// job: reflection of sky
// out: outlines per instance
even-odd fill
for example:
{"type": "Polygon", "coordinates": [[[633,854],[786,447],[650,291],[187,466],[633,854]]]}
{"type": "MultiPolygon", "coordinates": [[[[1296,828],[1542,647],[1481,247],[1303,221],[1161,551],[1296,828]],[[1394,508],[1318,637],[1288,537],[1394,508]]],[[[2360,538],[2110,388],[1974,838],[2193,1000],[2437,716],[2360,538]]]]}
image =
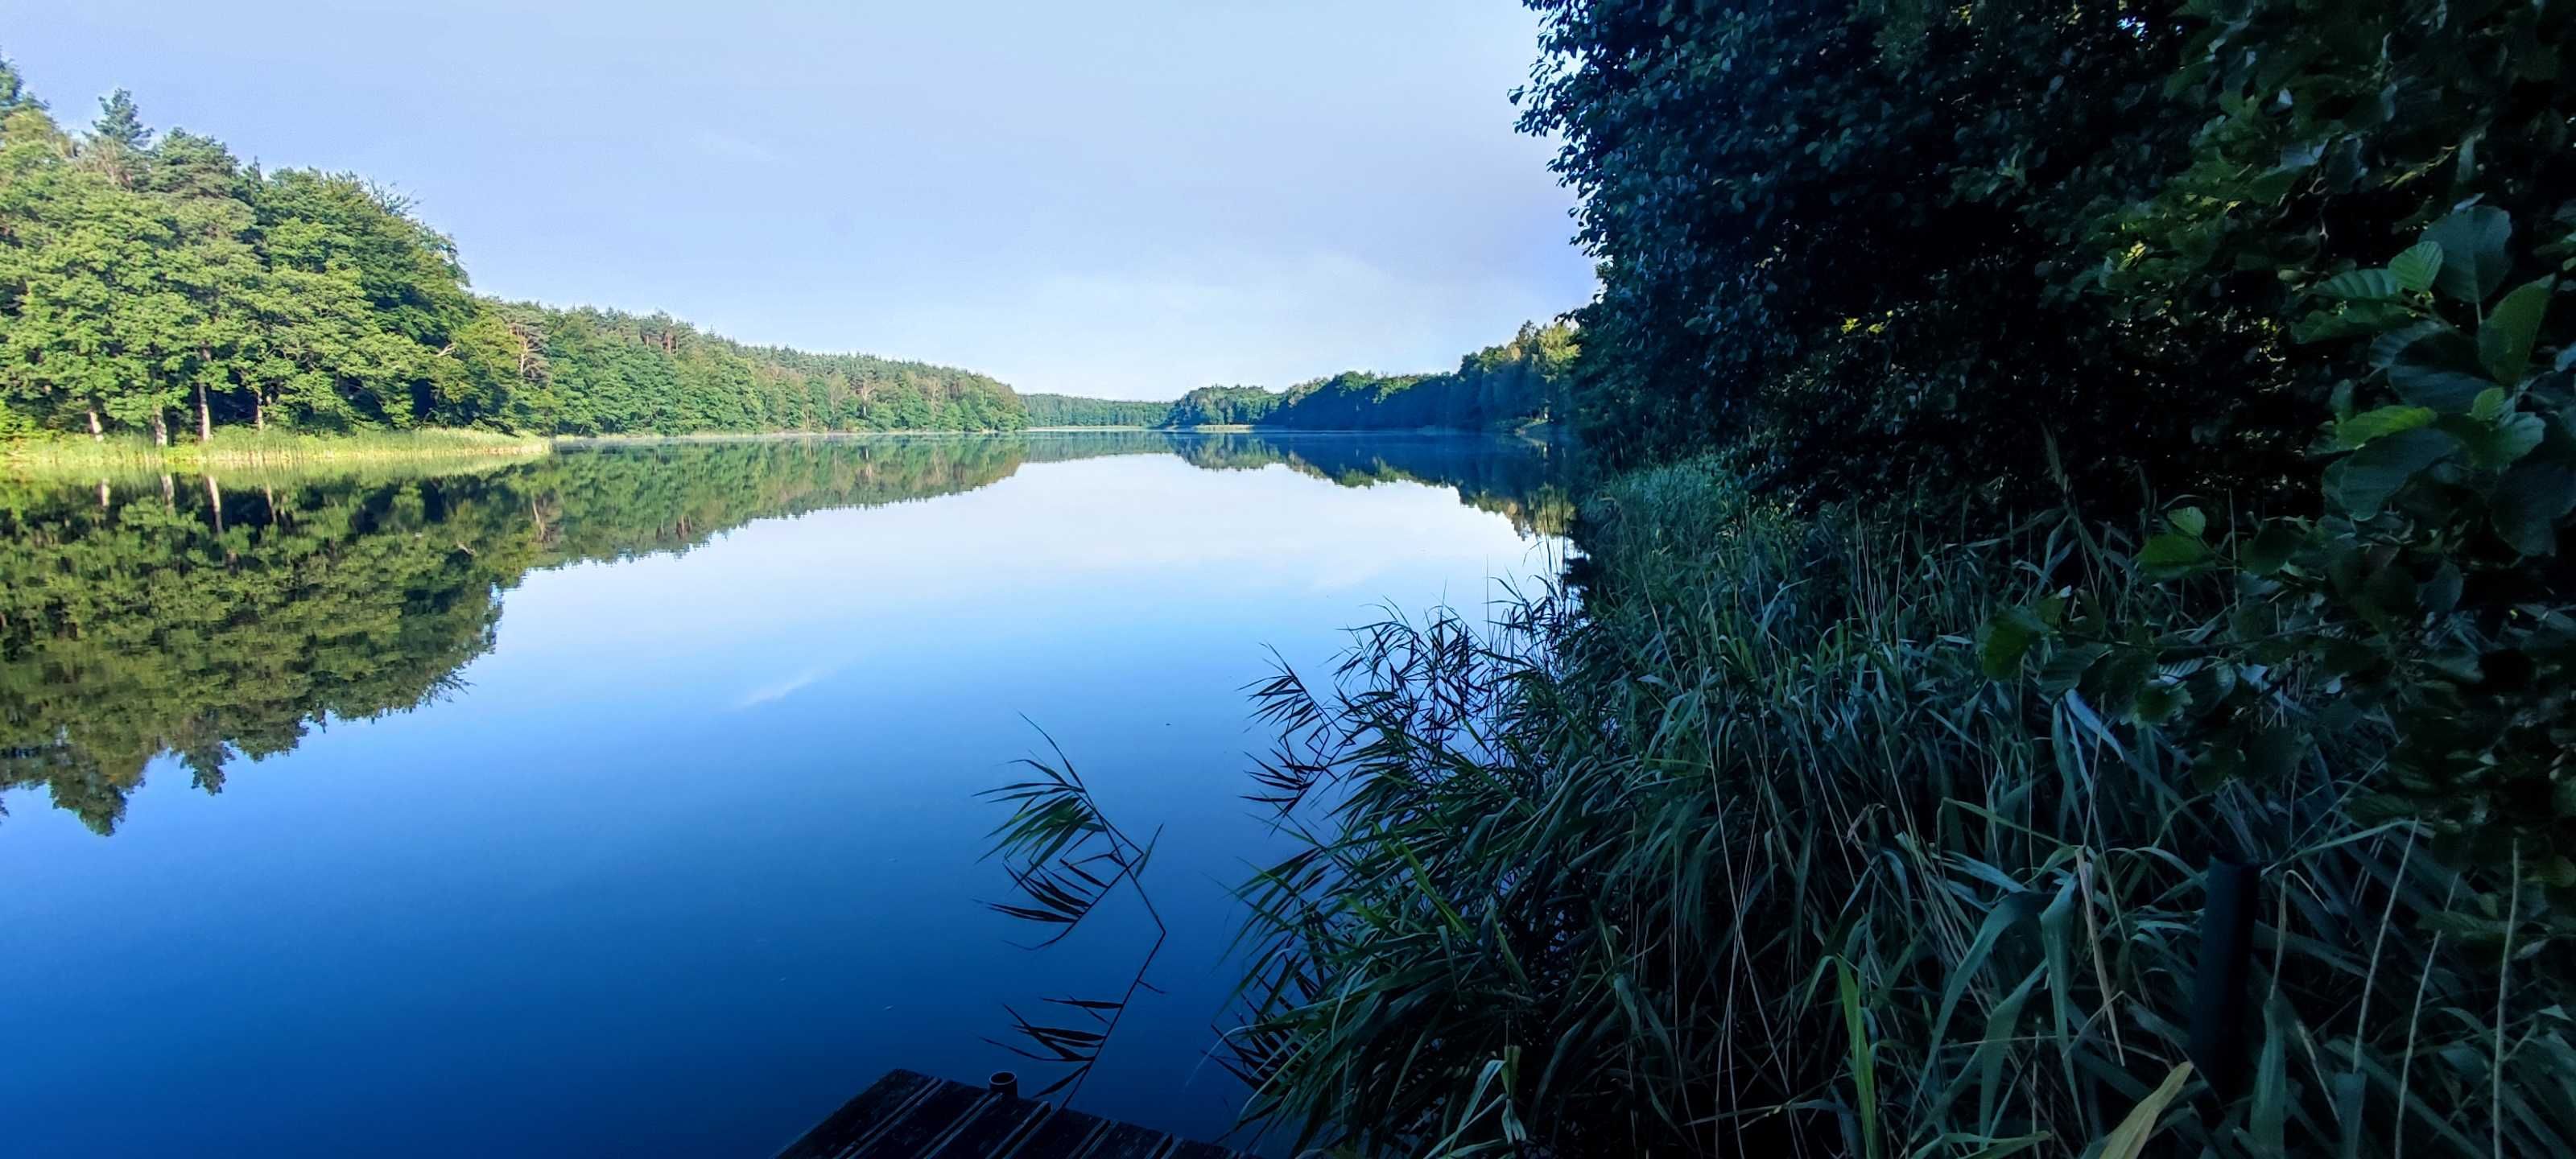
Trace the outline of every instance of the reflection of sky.
{"type": "Polygon", "coordinates": [[[497,645],[450,700],[376,722],[336,724],[284,758],[238,763],[220,797],[194,792],[175,763],[157,763],[115,838],[97,838],[32,794],[12,794],[0,834],[0,926],[22,986],[0,1004],[0,1110],[14,1154],[764,1153],[892,1065],[968,1077],[1010,1061],[979,1039],[1003,1026],[999,1004],[1110,988],[1138,948],[1130,911],[1041,956],[1009,948],[1024,932],[972,904],[998,895],[998,870],[975,859],[998,810],[971,799],[1053,735],[1127,825],[1164,830],[1154,880],[1176,938],[1154,980],[1171,992],[1140,1009],[1083,1099],[1089,1109],[1207,1135],[1222,1127],[1230,1092],[1198,1058],[1231,976],[1214,966],[1234,919],[1223,885],[1269,845],[1239,799],[1246,753],[1265,745],[1240,689],[1267,672],[1265,644],[1311,669],[1381,605],[1480,604],[1488,577],[1545,570],[1542,546],[1443,489],[1405,483],[1346,489],[1284,469],[1204,472],[1166,456],[1035,464],[984,490],[929,501],[753,522],[687,554],[535,572],[509,593],[497,645]]]}

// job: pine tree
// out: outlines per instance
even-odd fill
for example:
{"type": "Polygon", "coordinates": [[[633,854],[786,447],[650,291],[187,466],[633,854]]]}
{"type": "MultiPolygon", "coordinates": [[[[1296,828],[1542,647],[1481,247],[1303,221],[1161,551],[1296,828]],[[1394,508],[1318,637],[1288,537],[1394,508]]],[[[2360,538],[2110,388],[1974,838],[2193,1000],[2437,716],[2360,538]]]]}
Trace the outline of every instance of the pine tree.
{"type": "Polygon", "coordinates": [[[149,147],[151,131],[142,124],[138,108],[129,90],[121,88],[100,100],[101,112],[93,125],[91,137],[96,141],[112,144],[129,151],[139,152],[149,147]]]}

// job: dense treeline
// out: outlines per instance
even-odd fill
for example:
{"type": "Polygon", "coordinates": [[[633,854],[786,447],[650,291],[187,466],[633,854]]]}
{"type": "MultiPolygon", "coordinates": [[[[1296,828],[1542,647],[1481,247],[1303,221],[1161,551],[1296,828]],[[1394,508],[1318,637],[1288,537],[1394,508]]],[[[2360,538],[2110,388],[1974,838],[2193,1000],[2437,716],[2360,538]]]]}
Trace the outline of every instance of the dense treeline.
{"type": "Polygon", "coordinates": [[[1164,425],[1177,427],[1250,425],[1264,421],[1277,407],[1284,393],[1257,386],[1237,385],[1213,385],[1193,389],[1171,404],[1164,425]]]}
{"type": "Polygon", "coordinates": [[[2576,19],[2563,6],[2263,0],[2102,5],[1772,0],[1538,0],[1544,56],[1521,99],[1524,128],[1555,137],[1601,277],[1572,374],[1582,442],[1616,473],[1582,510],[1576,598],[1371,630],[1335,683],[1278,680],[1261,697],[1285,739],[1259,773],[1263,798],[1310,817],[1311,842],[1251,884],[1251,1007],[1227,1038],[1260,1103],[1361,1153],[2380,1156],[2574,1154],[2576,914],[2576,574],[2564,561],[2576,505],[2576,174],[2576,19]]]}
{"type": "Polygon", "coordinates": [[[1353,370],[1275,392],[1252,386],[1213,386],[1194,389],[1172,404],[1163,425],[1178,427],[1244,425],[1320,430],[1417,429],[1516,429],[1547,422],[1567,409],[1568,370],[1576,352],[1573,331],[1564,323],[1524,324],[1512,340],[1464,356],[1455,372],[1390,376],[1353,370]]]}
{"type": "Polygon", "coordinates": [[[68,133],[0,59],[0,434],[144,432],[166,445],[174,425],[208,439],[217,425],[338,432],[441,426],[584,434],[794,430],[1009,430],[1025,423],[1016,396],[990,377],[925,364],[742,346],[666,318],[487,301],[472,294],[452,242],[420,222],[405,199],[350,175],[244,166],[217,141],[182,130],[152,133],[125,91],[109,97],[86,133],[68,133]]]}
{"type": "Polygon", "coordinates": [[[821,354],[740,344],[668,318],[593,309],[558,310],[522,303],[493,303],[519,344],[522,370],[506,419],[518,428],[579,435],[787,431],[1003,431],[1025,426],[1020,400],[1004,384],[974,372],[863,355],[821,354]]]}
{"type": "Polygon", "coordinates": [[[1029,427],[1154,427],[1164,425],[1170,416],[1173,404],[1169,402],[1113,400],[1045,393],[1031,393],[1020,396],[1029,427]]]}

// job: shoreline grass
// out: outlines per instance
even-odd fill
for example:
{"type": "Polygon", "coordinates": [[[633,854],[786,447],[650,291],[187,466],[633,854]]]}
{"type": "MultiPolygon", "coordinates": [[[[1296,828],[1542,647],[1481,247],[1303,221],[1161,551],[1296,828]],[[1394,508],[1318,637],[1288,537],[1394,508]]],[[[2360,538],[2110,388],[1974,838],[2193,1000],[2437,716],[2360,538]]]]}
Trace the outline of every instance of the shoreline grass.
{"type": "Polygon", "coordinates": [[[20,475],[75,475],[95,472],[172,471],[195,473],[207,470],[406,461],[441,461],[539,457],[551,452],[551,440],[540,437],[460,429],[431,429],[415,431],[349,434],[267,433],[218,431],[211,444],[187,440],[161,448],[138,436],[113,436],[102,440],[74,437],[0,442],[0,471],[20,475]]]}
{"type": "Polygon", "coordinates": [[[1744,495],[1724,468],[1706,461],[1625,475],[1589,504],[1580,590],[1505,604],[1499,630],[1472,612],[1368,627],[1338,675],[1311,682],[1285,671],[1257,695],[1284,739],[1257,777],[1303,847],[1247,885],[1248,1008],[1226,1043],[1256,1091],[1250,1113],[1377,1155],[1843,1154],[1880,1157],[2036,1154],[2445,1155],[2576,1154],[2576,1111],[2555,1098],[2576,1055],[2565,1003],[2576,969],[2564,947],[2497,941],[2495,916],[2535,917],[2528,883],[2443,862],[2432,825],[2352,807],[2385,770],[2386,727],[2359,719],[2263,780],[2201,784],[2165,737],[2052,682],[2050,656],[2015,674],[1990,671],[1977,641],[1990,612],[2046,588],[2122,623],[2228,615],[2233,597],[2140,581],[2128,561],[2144,539],[2055,516],[1976,541],[1833,509],[1795,513],[1744,495]]]}

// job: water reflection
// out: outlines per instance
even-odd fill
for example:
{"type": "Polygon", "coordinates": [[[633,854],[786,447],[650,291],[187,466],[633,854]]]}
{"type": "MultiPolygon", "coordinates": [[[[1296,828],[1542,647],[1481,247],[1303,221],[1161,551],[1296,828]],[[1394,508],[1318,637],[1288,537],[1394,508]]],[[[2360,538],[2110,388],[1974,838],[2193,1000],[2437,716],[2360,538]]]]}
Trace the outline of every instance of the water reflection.
{"type": "Polygon", "coordinates": [[[1209,471],[1280,466],[1349,487],[1404,479],[1454,488],[1466,504],[1506,516],[1523,534],[1561,534],[1570,515],[1553,449],[1537,442],[1444,436],[1273,436],[1121,432],[1010,437],[753,441],[567,447],[543,460],[441,474],[400,467],[356,474],[269,472],[39,484],[0,480],[0,790],[39,786],[97,833],[112,833],[152,759],[174,753],[201,790],[219,792],[233,763],[291,751],[312,727],[410,710],[452,688],[459,668],[493,648],[504,593],[532,569],[685,551],[754,519],[930,499],[985,488],[1027,465],[1117,455],[1173,455],[1209,471]]]}

